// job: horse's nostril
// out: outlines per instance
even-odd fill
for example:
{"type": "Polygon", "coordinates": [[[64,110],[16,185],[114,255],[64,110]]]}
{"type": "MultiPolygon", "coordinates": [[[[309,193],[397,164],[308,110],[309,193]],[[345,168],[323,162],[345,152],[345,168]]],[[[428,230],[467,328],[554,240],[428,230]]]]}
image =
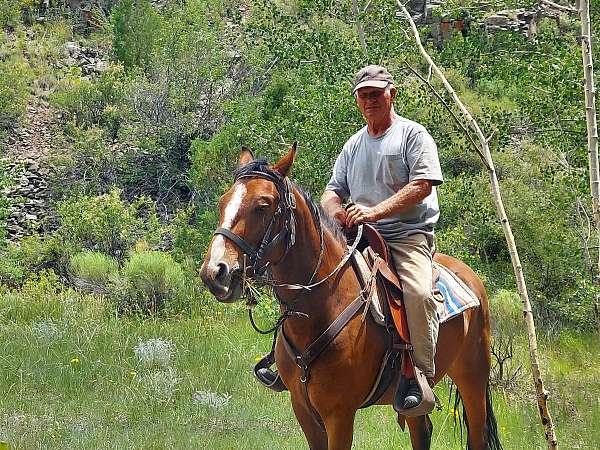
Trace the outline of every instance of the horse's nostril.
{"type": "Polygon", "coordinates": [[[218,269],[214,278],[218,281],[223,281],[223,279],[227,277],[229,271],[228,264],[222,262],[217,265],[217,269],[218,269]]]}

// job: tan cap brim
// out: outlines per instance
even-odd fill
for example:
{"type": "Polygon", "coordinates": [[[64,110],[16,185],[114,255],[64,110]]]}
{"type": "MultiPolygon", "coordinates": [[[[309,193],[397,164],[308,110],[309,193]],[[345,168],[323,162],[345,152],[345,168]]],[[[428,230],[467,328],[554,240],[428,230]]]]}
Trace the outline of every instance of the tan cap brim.
{"type": "Polygon", "coordinates": [[[364,87],[374,87],[379,88],[381,89],[386,88],[389,83],[388,81],[372,80],[368,80],[363,82],[362,82],[355,86],[352,92],[352,96],[359,89],[363,88],[364,87]]]}

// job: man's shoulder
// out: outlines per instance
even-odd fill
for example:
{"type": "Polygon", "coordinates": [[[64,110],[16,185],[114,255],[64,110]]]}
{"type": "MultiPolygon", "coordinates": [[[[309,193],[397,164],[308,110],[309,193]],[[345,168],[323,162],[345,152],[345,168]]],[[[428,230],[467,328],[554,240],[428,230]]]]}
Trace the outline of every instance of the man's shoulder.
{"type": "Polygon", "coordinates": [[[351,152],[355,149],[357,144],[361,139],[367,131],[367,126],[364,126],[352,135],[346,142],[343,148],[343,150],[347,152],[351,152]]]}
{"type": "Polygon", "coordinates": [[[425,132],[429,134],[427,130],[424,126],[419,123],[403,117],[398,116],[394,122],[393,126],[406,131],[408,135],[415,133],[425,132]]]}

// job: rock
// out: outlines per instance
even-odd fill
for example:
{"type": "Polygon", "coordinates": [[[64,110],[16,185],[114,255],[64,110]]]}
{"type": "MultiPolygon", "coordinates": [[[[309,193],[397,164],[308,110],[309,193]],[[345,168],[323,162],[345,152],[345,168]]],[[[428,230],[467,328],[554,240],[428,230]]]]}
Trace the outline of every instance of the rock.
{"type": "Polygon", "coordinates": [[[95,72],[100,73],[104,72],[108,69],[108,65],[105,61],[101,60],[98,60],[96,63],[94,68],[95,72]]]}
{"type": "Polygon", "coordinates": [[[485,19],[485,23],[489,26],[507,26],[509,23],[509,19],[507,16],[501,15],[495,15],[489,17],[485,19]]]}
{"type": "Polygon", "coordinates": [[[71,42],[66,42],[64,45],[65,49],[68,51],[70,56],[74,58],[78,57],[81,51],[79,44],[78,43],[69,41],[71,42]]]}

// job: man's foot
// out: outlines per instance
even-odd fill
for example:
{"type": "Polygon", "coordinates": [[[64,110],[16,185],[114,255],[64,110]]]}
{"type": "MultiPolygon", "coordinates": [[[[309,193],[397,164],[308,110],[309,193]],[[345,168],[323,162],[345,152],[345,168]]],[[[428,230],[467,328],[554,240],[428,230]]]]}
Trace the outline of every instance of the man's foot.
{"type": "Polygon", "coordinates": [[[421,403],[422,399],[422,394],[416,379],[412,379],[408,380],[408,386],[407,393],[405,397],[403,405],[403,409],[411,409],[417,406],[421,403]]]}

